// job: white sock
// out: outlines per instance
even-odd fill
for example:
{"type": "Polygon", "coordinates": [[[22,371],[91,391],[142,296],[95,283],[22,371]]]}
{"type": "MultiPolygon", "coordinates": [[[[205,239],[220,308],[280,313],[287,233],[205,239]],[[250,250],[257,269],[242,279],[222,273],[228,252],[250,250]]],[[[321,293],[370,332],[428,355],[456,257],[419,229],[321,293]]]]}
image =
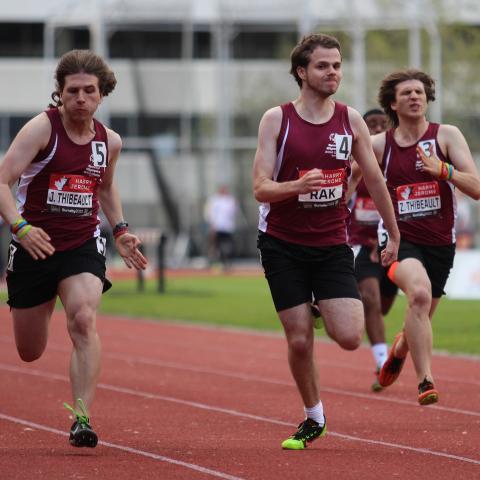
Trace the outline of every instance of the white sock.
{"type": "Polygon", "coordinates": [[[375,360],[377,367],[377,368],[381,368],[385,362],[387,358],[388,354],[387,345],[386,343],[378,343],[376,344],[371,346],[371,350],[375,360]]]}
{"type": "Polygon", "coordinates": [[[317,422],[320,426],[323,426],[325,422],[324,417],[323,409],[323,405],[321,401],[319,401],[319,403],[313,407],[310,408],[304,407],[305,414],[307,418],[310,418],[317,422]]]}

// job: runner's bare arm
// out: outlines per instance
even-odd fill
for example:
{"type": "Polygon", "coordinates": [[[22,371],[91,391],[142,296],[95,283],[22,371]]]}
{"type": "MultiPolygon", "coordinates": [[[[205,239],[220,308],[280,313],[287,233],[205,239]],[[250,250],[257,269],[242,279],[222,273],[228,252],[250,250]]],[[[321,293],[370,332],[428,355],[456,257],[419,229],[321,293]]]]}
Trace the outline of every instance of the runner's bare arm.
{"type": "Polygon", "coordinates": [[[352,160],[351,170],[352,169],[351,175],[348,182],[348,186],[345,198],[345,201],[348,203],[351,199],[359,184],[361,180],[362,176],[361,170],[356,161],[352,160]]]}
{"type": "MultiPolygon", "coordinates": [[[[467,195],[476,200],[480,200],[480,178],[468,145],[462,133],[457,127],[450,125],[441,125],[438,134],[438,139],[440,147],[445,154],[451,161],[455,169],[453,176],[449,181],[467,195]]],[[[440,161],[437,156],[432,153],[428,158],[421,148],[417,148],[418,154],[424,165],[423,170],[429,173],[435,178],[439,178],[439,169],[440,161]]]]}
{"type": "MultiPolygon", "coordinates": [[[[20,130],[7,151],[0,166],[0,214],[8,224],[13,224],[20,216],[12,194],[11,188],[39,152],[47,146],[51,132],[51,126],[46,113],[41,113],[32,119],[20,130]]],[[[50,242],[50,238],[43,229],[32,226],[26,235],[20,239],[20,243],[30,254],[35,259],[43,259],[52,254],[54,249],[50,242]]]]}
{"type": "Polygon", "coordinates": [[[253,167],[253,187],[256,200],[260,202],[277,202],[304,193],[314,192],[320,188],[320,182],[323,177],[321,170],[314,168],[297,180],[282,182],[278,182],[273,179],[277,155],[277,139],[280,131],[282,119],[282,111],[280,107],[276,107],[267,111],[262,118],[259,128],[258,140],[258,144],[253,167]]]}
{"type": "Polygon", "coordinates": [[[385,252],[382,257],[382,263],[388,264],[396,260],[400,236],[396,221],[393,206],[387,188],[372,147],[372,142],[366,124],[358,112],[349,108],[349,117],[352,128],[354,132],[354,139],[352,147],[352,154],[361,169],[364,180],[368,190],[382,218],[389,235],[389,240],[385,252]]]}
{"type": "MultiPolygon", "coordinates": [[[[112,130],[107,128],[109,156],[109,160],[103,181],[99,186],[98,192],[100,205],[112,228],[120,222],[124,220],[120,197],[118,189],[114,181],[114,173],[116,164],[120,154],[122,143],[120,136],[112,130]]],[[[141,243],[138,237],[127,231],[115,238],[115,244],[118,251],[128,268],[146,269],[147,261],[138,248],[141,243]]]]}

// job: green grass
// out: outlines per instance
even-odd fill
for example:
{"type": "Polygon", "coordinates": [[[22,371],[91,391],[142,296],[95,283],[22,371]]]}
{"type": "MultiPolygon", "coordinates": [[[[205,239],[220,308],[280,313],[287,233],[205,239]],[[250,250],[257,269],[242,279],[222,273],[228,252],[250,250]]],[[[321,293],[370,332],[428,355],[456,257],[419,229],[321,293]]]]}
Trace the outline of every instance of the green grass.
{"type": "MultiPolygon", "coordinates": [[[[157,283],[153,280],[145,282],[145,291],[138,293],[136,281],[114,281],[114,287],[103,296],[101,308],[102,313],[117,314],[161,320],[181,320],[220,325],[228,325],[238,327],[280,331],[281,327],[275,312],[266,281],[262,276],[247,277],[217,275],[208,277],[167,277],[165,293],[157,293],[157,283]]],[[[462,301],[443,298],[433,319],[434,339],[434,349],[445,351],[480,355],[480,330],[479,325],[480,301],[462,301]]],[[[406,303],[404,297],[398,297],[391,311],[385,320],[387,339],[389,343],[402,326],[406,303]]],[[[5,301],[5,294],[1,293],[0,298],[5,301]]],[[[325,334],[321,329],[320,334],[325,334]]]]}
{"type": "MultiPolygon", "coordinates": [[[[171,319],[265,330],[281,330],[281,326],[274,310],[267,283],[263,277],[240,277],[219,275],[208,277],[167,278],[165,293],[157,293],[155,281],[146,281],[144,292],[137,292],[136,281],[116,281],[111,291],[104,295],[101,310],[104,312],[158,319],[171,319]]],[[[433,319],[434,339],[434,349],[455,353],[480,354],[480,329],[478,325],[480,309],[480,301],[471,301],[451,300],[443,297],[433,319]]],[[[405,297],[399,296],[385,321],[388,343],[402,327],[406,304],[405,297]]]]}

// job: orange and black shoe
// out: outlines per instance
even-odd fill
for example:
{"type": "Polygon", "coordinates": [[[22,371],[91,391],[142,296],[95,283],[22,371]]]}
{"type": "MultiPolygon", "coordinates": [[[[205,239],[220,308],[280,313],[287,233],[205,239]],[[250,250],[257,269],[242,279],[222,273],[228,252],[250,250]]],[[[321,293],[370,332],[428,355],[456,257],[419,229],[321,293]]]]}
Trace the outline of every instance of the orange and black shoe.
{"type": "Polygon", "coordinates": [[[418,397],[418,401],[420,405],[429,405],[438,402],[439,396],[438,392],[435,388],[432,382],[428,381],[426,377],[418,386],[418,390],[419,394],[418,397]]]}
{"type": "Polygon", "coordinates": [[[400,332],[396,337],[391,347],[389,355],[386,361],[380,370],[378,377],[378,381],[380,386],[385,387],[389,386],[394,383],[400,374],[406,360],[406,356],[403,358],[399,358],[394,355],[395,349],[396,346],[402,337],[404,332],[400,332]]]}

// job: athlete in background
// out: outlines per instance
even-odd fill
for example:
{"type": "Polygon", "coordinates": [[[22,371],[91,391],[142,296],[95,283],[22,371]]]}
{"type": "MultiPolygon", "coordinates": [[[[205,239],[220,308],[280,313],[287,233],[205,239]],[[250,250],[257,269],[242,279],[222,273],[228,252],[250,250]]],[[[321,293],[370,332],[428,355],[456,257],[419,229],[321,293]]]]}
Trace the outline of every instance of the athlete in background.
{"type": "MultiPolygon", "coordinates": [[[[349,236],[349,242],[355,253],[355,273],[364,309],[366,330],[375,363],[375,379],[371,386],[374,392],[382,391],[382,387],[378,382],[378,374],[387,358],[388,352],[385,337],[384,317],[391,308],[397,292],[397,287],[386,278],[386,269],[381,265],[378,253],[377,227],[381,217],[366,187],[365,182],[361,179],[351,199],[351,215],[348,232],[349,236]]],[[[383,111],[377,108],[366,112],[363,116],[371,135],[375,135],[385,131],[387,127],[387,117],[383,111]]]]}
{"type": "MultiPolygon", "coordinates": [[[[429,122],[426,117],[428,102],[435,100],[435,87],[433,79],[427,74],[418,70],[410,69],[393,72],[383,79],[379,92],[379,102],[388,116],[393,128],[372,138],[376,156],[383,169],[386,182],[394,206],[401,237],[398,259],[389,269],[389,277],[407,296],[407,306],[403,330],[396,337],[387,360],[380,371],[379,382],[382,386],[390,386],[398,377],[410,350],[417,377],[418,387],[418,401],[422,406],[438,402],[439,394],[434,383],[431,365],[433,337],[431,320],[442,295],[455,255],[455,187],[477,201],[480,197],[480,179],[469,148],[463,135],[457,127],[429,122]]],[[[388,234],[380,231],[380,236],[386,239],[388,234]]]]}

